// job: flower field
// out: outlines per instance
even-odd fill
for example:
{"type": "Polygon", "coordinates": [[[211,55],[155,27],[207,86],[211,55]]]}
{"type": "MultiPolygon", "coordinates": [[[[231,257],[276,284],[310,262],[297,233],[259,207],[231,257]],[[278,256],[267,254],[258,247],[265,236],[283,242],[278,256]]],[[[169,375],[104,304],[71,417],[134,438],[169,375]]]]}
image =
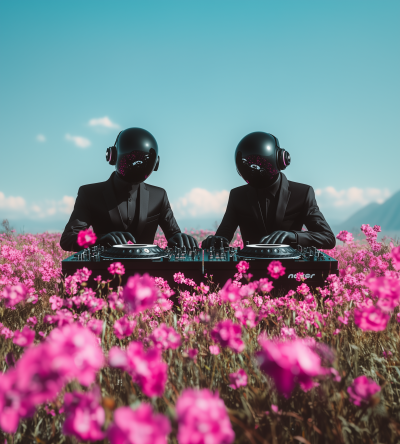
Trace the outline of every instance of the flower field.
{"type": "MultiPolygon", "coordinates": [[[[183,444],[277,443],[400,443],[400,312],[400,247],[390,240],[376,241],[380,227],[364,225],[360,227],[365,239],[354,241],[351,233],[339,232],[337,248],[326,252],[339,261],[340,274],[329,276],[325,286],[312,294],[303,275],[297,274],[298,288],[277,299],[269,295],[285,271],[284,263],[272,262],[265,271],[265,279],[252,280],[251,263],[239,262],[236,274],[220,289],[211,281],[193,282],[177,270],[175,277],[176,287],[171,289],[161,278],[135,275],[130,277],[125,287],[119,287],[120,277],[125,271],[122,264],[110,264],[108,276],[97,276],[97,290],[86,287],[90,273],[85,267],[66,279],[61,276],[61,260],[69,255],[60,249],[57,234],[16,235],[8,229],[0,237],[0,351],[1,357],[0,392],[0,443],[46,443],[109,442],[113,444],[159,444],[169,442],[183,444]],[[180,305],[174,308],[170,298],[175,291],[180,305]]],[[[212,233],[207,231],[189,232],[200,240],[212,233]]],[[[158,233],[156,241],[162,248],[167,244],[162,235],[158,233]]],[[[233,245],[242,246],[240,234],[236,234],[233,245]]]]}

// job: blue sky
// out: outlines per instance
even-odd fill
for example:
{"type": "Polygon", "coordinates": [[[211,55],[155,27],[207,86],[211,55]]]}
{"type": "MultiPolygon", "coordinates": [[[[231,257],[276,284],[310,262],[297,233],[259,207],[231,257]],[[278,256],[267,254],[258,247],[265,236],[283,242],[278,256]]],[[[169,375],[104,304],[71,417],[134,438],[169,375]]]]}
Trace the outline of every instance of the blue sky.
{"type": "Polygon", "coordinates": [[[149,130],[158,140],[161,159],[160,169],[147,182],[166,188],[181,226],[204,226],[221,219],[229,189],[244,184],[235,169],[233,155],[236,145],[243,136],[252,131],[272,132],[292,155],[292,165],[285,171],[288,179],[309,184],[316,188],[318,203],[332,224],[371,201],[382,201],[399,189],[399,120],[400,86],[399,29],[400,1],[204,1],[199,2],[169,1],[36,1],[0,2],[0,57],[2,68],[0,87],[1,150],[0,175],[0,217],[10,219],[18,229],[62,229],[67,220],[80,185],[106,180],[113,170],[104,160],[105,149],[113,143],[120,129],[136,125],[149,130]]]}

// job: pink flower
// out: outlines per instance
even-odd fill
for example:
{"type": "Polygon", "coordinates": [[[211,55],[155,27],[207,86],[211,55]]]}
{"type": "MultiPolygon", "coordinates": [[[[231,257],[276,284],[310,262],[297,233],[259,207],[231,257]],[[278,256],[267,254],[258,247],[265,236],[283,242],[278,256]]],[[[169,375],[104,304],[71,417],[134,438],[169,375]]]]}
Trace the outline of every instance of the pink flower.
{"type": "Polygon", "coordinates": [[[399,246],[392,249],[391,254],[392,261],[393,265],[396,270],[400,270],[400,244],[399,246]]]}
{"type": "Polygon", "coordinates": [[[10,339],[14,337],[14,332],[6,327],[2,326],[0,328],[0,335],[6,336],[5,337],[5,339],[10,339]]]}
{"type": "Polygon", "coordinates": [[[303,283],[297,287],[297,292],[300,294],[305,295],[309,294],[310,290],[307,284],[303,283]]]}
{"type": "Polygon", "coordinates": [[[101,429],[105,421],[105,413],[100,404],[101,400],[100,389],[97,387],[90,392],[85,393],[79,392],[66,393],[64,397],[64,410],[66,418],[63,427],[63,434],[74,436],[78,439],[86,441],[95,441],[103,439],[105,436],[101,429]]]}
{"type": "Polygon", "coordinates": [[[239,273],[243,274],[244,273],[249,269],[249,263],[245,261],[240,261],[236,266],[237,269],[239,273]]]}
{"type": "Polygon", "coordinates": [[[181,343],[181,338],[179,334],[175,330],[173,327],[169,327],[163,322],[159,327],[155,328],[149,338],[154,342],[155,346],[164,350],[169,349],[175,349],[179,347],[181,343]]]}
{"type": "Polygon", "coordinates": [[[260,291],[265,292],[269,292],[274,288],[273,283],[273,282],[268,280],[268,278],[261,278],[259,281],[259,287],[260,291]]]}
{"type": "Polygon", "coordinates": [[[336,329],[333,331],[333,335],[335,335],[339,334],[341,330],[340,329],[336,329]]]}
{"type": "Polygon", "coordinates": [[[347,392],[348,392],[351,400],[355,405],[368,404],[376,393],[380,391],[380,387],[377,383],[363,375],[358,377],[354,379],[352,385],[347,388],[347,392]]]}
{"type": "Polygon", "coordinates": [[[25,325],[22,331],[15,331],[13,341],[13,343],[22,347],[27,347],[33,343],[35,336],[35,332],[25,325]]]}
{"type": "Polygon", "coordinates": [[[365,331],[381,331],[385,330],[388,322],[390,318],[390,315],[383,312],[378,308],[374,306],[370,306],[354,310],[354,319],[356,326],[365,331]]]}
{"type": "Polygon", "coordinates": [[[51,302],[51,309],[55,311],[56,310],[61,309],[63,305],[63,299],[57,296],[51,296],[49,299],[50,304],[51,302]]]}
{"type": "Polygon", "coordinates": [[[84,248],[88,248],[90,245],[94,245],[96,242],[97,238],[96,234],[92,231],[93,230],[89,228],[85,230],[82,230],[78,233],[77,240],[78,245],[84,248]]]}
{"type": "Polygon", "coordinates": [[[31,316],[33,317],[29,317],[27,320],[27,324],[30,324],[28,325],[33,326],[37,324],[37,320],[36,316],[31,316]]]}
{"type": "Polygon", "coordinates": [[[27,298],[28,296],[28,288],[21,284],[10,286],[6,286],[4,290],[0,293],[0,300],[3,299],[6,308],[11,308],[27,298]]]}
{"type": "Polygon", "coordinates": [[[87,269],[86,267],[81,268],[83,269],[78,269],[74,274],[73,276],[76,281],[76,282],[80,283],[88,281],[89,278],[92,273],[92,271],[87,269]]]}
{"type": "Polygon", "coordinates": [[[178,423],[178,440],[179,444],[205,444],[209,443],[222,444],[229,444],[233,442],[235,437],[224,403],[219,397],[217,392],[214,394],[207,389],[197,390],[191,389],[187,389],[183,391],[176,404],[176,408],[178,423]]]}
{"type": "Polygon", "coordinates": [[[272,261],[268,266],[268,271],[270,274],[272,278],[277,279],[285,274],[285,267],[283,267],[280,261],[272,261]]]}
{"type": "Polygon", "coordinates": [[[187,352],[189,358],[196,362],[198,353],[199,352],[198,349],[188,349],[187,352]]]}
{"type": "Polygon", "coordinates": [[[235,353],[239,353],[244,350],[245,346],[241,338],[242,328],[238,325],[233,323],[231,320],[227,319],[227,320],[219,322],[211,332],[211,336],[215,341],[219,342],[221,346],[231,348],[235,353]]]}
{"type": "Polygon", "coordinates": [[[120,339],[126,338],[132,334],[136,326],[136,321],[134,320],[130,320],[126,315],[116,321],[115,322],[113,327],[115,336],[120,339]]]}
{"type": "Polygon", "coordinates": [[[302,340],[285,341],[283,342],[264,339],[260,337],[259,342],[262,348],[256,355],[260,368],[274,380],[277,390],[288,398],[294,387],[297,381],[303,390],[308,390],[314,386],[312,378],[325,373],[321,366],[321,361],[319,356],[302,340]]]}
{"type": "Polygon", "coordinates": [[[233,389],[237,389],[240,387],[248,386],[247,385],[248,378],[246,372],[242,369],[237,370],[239,371],[230,374],[229,376],[231,384],[229,386],[233,389]]]}
{"type": "Polygon", "coordinates": [[[250,328],[252,328],[256,327],[257,323],[258,323],[256,314],[251,307],[247,307],[249,308],[240,308],[236,310],[235,315],[236,319],[240,320],[241,324],[250,328]]]}
{"type": "Polygon", "coordinates": [[[111,444],[167,444],[167,438],[171,430],[171,426],[167,417],[161,414],[153,413],[150,405],[143,403],[134,411],[129,407],[121,407],[115,410],[114,415],[114,421],[109,428],[107,432],[107,436],[111,444]]]}
{"type": "Polygon", "coordinates": [[[152,309],[157,300],[159,291],[155,284],[153,277],[152,279],[147,273],[142,276],[136,274],[128,279],[127,283],[123,290],[123,298],[127,312],[134,314],[141,312],[147,309],[152,309]]]}
{"type": "Polygon", "coordinates": [[[88,329],[83,327],[78,324],[70,324],[63,327],[52,330],[48,338],[48,343],[57,350],[59,371],[63,372],[71,378],[77,378],[81,384],[87,386],[94,382],[96,377],[96,373],[102,368],[104,361],[103,353],[94,334],[88,329]]]}
{"type": "Polygon", "coordinates": [[[209,314],[205,312],[201,312],[199,315],[199,319],[202,323],[206,323],[206,324],[210,322],[210,316],[209,314]]]}
{"type": "Polygon", "coordinates": [[[240,290],[240,288],[235,284],[233,284],[231,279],[228,279],[223,288],[221,289],[219,293],[221,297],[221,300],[225,302],[235,302],[241,299],[240,290]]]}
{"type": "Polygon", "coordinates": [[[218,355],[220,353],[220,349],[218,345],[210,345],[209,348],[211,354],[214,355],[218,355]]]}
{"type": "Polygon", "coordinates": [[[109,354],[110,358],[110,365],[123,369],[129,373],[134,381],[139,385],[144,394],[150,397],[163,395],[167,378],[167,370],[168,366],[161,359],[161,350],[157,348],[151,348],[145,351],[141,342],[131,341],[126,352],[115,347],[111,349],[109,354]]]}
{"type": "Polygon", "coordinates": [[[344,230],[342,231],[340,231],[338,235],[335,237],[339,240],[345,243],[352,243],[353,241],[353,237],[352,233],[348,232],[344,230]]]}
{"type": "Polygon", "coordinates": [[[87,328],[91,330],[95,335],[99,335],[102,333],[103,325],[104,322],[102,320],[94,319],[90,319],[87,324],[87,328]]]}
{"type": "Polygon", "coordinates": [[[284,339],[294,339],[298,337],[294,328],[282,327],[281,330],[281,337],[284,339]]]}
{"type": "Polygon", "coordinates": [[[125,274],[125,270],[124,265],[119,262],[117,262],[110,264],[110,266],[108,268],[109,273],[114,275],[116,274],[121,275],[125,274]]]}

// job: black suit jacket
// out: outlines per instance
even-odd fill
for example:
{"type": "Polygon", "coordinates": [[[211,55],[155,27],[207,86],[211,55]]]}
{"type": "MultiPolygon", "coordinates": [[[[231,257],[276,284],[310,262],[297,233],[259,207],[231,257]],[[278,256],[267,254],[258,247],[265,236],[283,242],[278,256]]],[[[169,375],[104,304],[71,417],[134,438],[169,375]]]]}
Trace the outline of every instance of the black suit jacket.
{"type": "Polygon", "coordinates": [[[288,181],[285,175],[281,173],[282,177],[279,193],[276,213],[275,226],[267,228],[264,223],[256,190],[248,184],[231,190],[227,207],[223,220],[217,230],[216,235],[225,237],[230,241],[239,225],[244,243],[248,241],[252,244],[258,243],[262,237],[267,235],[276,230],[296,232],[298,244],[304,247],[313,246],[318,248],[329,249],[333,248],[336,243],[335,237],[319,208],[316,201],[313,188],[309,185],[288,181]],[[301,231],[304,224],[309,231],[301,231]]]}
{"type": "Polygon", "coordinates": [[[113,186],[113,173],[107,181],[83,186],[79,188],[78,194],[73,211],[60,240],[61,247],[67,251],[78,251],[82,249],[77,243],[77,234],[82,230],[91,226],[98,237],[113,231],[130,231],[138,243],[152,244],[159,224],[167,239],[181,231],[175,219],[165,190],[142,182],[139,187],[139,214],[137,226],[132,225],[126,230],[119,212],[117,201],[113,186]]]}

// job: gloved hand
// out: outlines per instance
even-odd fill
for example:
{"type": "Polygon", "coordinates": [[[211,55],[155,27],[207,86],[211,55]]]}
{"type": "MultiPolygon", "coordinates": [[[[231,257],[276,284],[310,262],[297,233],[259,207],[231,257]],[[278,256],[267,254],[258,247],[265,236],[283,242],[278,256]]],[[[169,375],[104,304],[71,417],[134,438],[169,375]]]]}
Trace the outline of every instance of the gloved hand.
{"type": "Polygon", "coordinates": [[[291,244],[295,244],[296,242],[296,237],[295,233],[291,232],[278,230],[262,238],[259,242],[261,244],[280,244],[285,243],[290,245],[291,244]]]}
{"type": "Polygon", "coordinates": [[[99,244],[105,247],[110,247],[114,245],[118,245],[125,244],[129,241],[136,243],[135,239],[131,233],[127,232],[114,231],[104,235],[99,239],[98,244],[99,244]]]}
{"type": "Polygon", "coordinates": [[[208,249],[212,247],[219,248],[222,246],[225,248],[229,247],[229,241],[225,237],[219,236],[215,236],[211,235],[206,238],[206,239],[202,241],[202,249],[208,249]]]}
{"type": "Polygon", "coordinates": [[[176,246],[180,248],[186,247],[186,249],[191,249],[198,248],[198,244],[196,240],[196,239],[191,236],[184,233],[177,233],[169,239],[168,240],[168,247],[174,247],[176,246]]]}

